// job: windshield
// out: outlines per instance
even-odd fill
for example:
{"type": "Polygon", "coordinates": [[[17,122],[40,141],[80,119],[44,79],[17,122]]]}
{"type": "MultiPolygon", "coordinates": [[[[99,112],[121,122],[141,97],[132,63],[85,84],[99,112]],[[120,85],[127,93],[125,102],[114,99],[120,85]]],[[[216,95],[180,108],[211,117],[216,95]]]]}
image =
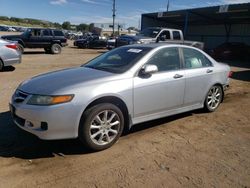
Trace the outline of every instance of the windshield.
{"type": "Polygon", "coordinates": [[[125,72],[129,69],[140,59],[153,48],[147,47],[131,47],[128,46],[124,47],[118,48],[101,55],[94,59],[90,61],[86,64],[81,66],[84,67],[92,68],[94,69],[101,70],[114,73],[121,73],[125,72]]]}
{"type": "Polygon", "coordinates": [[[162,29],[154,28],[146,28],[148,29],[143,29],[139,34],[139,35],[152,38],[155,38],[161,30],[162,29]]]}

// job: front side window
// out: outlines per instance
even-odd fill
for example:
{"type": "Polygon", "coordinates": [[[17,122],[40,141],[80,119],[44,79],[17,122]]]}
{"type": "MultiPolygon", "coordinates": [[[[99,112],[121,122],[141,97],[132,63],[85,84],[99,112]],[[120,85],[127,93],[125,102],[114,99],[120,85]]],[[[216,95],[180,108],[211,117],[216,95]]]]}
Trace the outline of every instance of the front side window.
{"type": "Polygon", "coordinates": [[[163,41],[171,39],[170,38],[170,32],[168,31],[163,31],[160,35],[160,40],[163,41]]]}
{"type": "Polygon", "coordinates": [[[176,47],[172,48],[167,48],[161,49],[153,55],[147,63],[148,64],[152,64],[157,66],[159,72],[169,71],[178,70],[180,69],[180,63],[179,52],[178,48],[174,48],[176,47]]]}
{"type": "Polygon", "coordinates": [[[205,55],[198,51],[194,49],[188,48],[183,48],[183,52],[184,58],[185,68],[190,69],[206,67],[208,67],[212,66],[211,60],[210,62],[205,55]]]}

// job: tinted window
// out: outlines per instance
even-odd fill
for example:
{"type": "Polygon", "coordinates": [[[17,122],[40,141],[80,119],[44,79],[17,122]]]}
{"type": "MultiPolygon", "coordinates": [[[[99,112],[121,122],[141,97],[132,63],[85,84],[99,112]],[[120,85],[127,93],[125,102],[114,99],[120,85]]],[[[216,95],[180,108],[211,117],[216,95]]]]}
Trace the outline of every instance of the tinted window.
{"type": "Polygon", "coordinates": [[[168,31],[163,31],[160,35],[160,40],[164,40],[162,41],[170,39],[170,32],[168,31]]]}
{"type": "Polygon", "coordinates": [[[127,47],[118,48],[108,52],[92,60],[83,67],[86,67],[101,70],[114,73],[122,73],[126,71],[130,68],[140,59],[148,52],[153,48],[147,47],[135,47],[125,46],[127,47]]]}
{"type": "Polygon", "coordinates": [[[179,31],[173,31],[173,39],[176,40],[181,40],[181,36],[179,31]]]}
{"type": "Polygon", "coordinates": [[[147,63],[148,64],[152,64],[157,66],[159,72],[167,71],[176,70],[180,69],[180,62],[178,48],[165,48],[160,50],[153,55],[147,63]]]}
{"type": "Polygon", "coordinates": [[[49,30],[42,30],[42,35],[45,36],[49,36],[50,34],[49,30]]]}
{"type": "Polygon", "coordinates": [[[64,36],[63,32],[59,30],[54,30],[53,33],[54,31],[54,36],[64,36]]]}
{"type": "Polygon", "coordinates": [[[41,30],[39,29],[32,29],[31,31],[31,35],[34,36],[40,36],[41,34],[41,30]]]}
{"type": "Polygon", "coordinates": [[[192,69],[192,68],[196,68],[207,67],[212,66],[212,64],[207,58],[207,57],[200,52],[194,49],[187,48],[183,48],[184,59],[185,63],[185,68],[192,69]]]}

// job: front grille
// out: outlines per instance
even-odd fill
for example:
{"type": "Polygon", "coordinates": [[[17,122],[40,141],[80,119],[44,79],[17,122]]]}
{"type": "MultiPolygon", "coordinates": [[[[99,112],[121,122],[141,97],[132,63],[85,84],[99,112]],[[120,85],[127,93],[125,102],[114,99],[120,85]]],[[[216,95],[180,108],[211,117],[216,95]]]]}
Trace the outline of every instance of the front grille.
{"type": "Polygon", "coordinates": [[[20,103],[24,101],[28,96],[28,94],[19,90],[16,90],[15,95],[14,93],[13,99],[15,103],[20,103]]]}

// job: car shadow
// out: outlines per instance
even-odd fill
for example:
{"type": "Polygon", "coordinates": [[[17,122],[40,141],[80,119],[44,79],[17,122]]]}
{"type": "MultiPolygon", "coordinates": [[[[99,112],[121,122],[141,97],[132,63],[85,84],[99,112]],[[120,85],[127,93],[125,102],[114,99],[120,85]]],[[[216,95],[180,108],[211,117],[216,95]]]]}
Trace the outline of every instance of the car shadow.
{"type": "Polygon", "coordinates": [[[11,66],[7,66],[5,67],[4,67],[2,71],[0,71],[1,72],[13,72],[15,69],[15,67],[11,66]]]}
{"type": "Polygon", "coordinates": [[[25,55],[31,55],[42,54],[46,54],[45,51],[26,51],[22,54],[25,55]]]}
{"type": "Polygon", "coordinates": [[[12,120],[10,112],[6,112],[0,113],[0,157],[15,157],[25,159],[47,158],[56,156],[57,155],[61,156],[65,155],[69,155],[80,154],[90,153],[90,151],[86,150],[82,145],[77,139],[68,140],[52,141],[47,141],[41,140],[35,136],[21,129],[14,124],[12,120]]]}
{"type": "MultiPolygon", "coordinates": [[[[35,136],[21,129],[15,125],[12,121],[11,115],[9,111],[7,112],[0,113],[0,157],[14,157],[24,159],[51,158],[50,157],[70,155],[83,154],[87,154],[92,152],[86,149],[78,139],[62,140],[47,141],[41,140],[35,136]]],[[[156,126],[174,121],[178,119],[184,118],[193,114],[194,113],[201,113],[201,111],[196,111],[180,114],[143,123],[133,126],[130,131],[122,135],[126,137],[126,135],[131,134],[151,128],[156,126]]]]}
{"type": "Polygon", "coordinates": [[[250,70],[247,70],[243,71],[233,72],[232,77],[234,79],[244,81],[248,81],[249,83],[250,79],[250,70]]]}

